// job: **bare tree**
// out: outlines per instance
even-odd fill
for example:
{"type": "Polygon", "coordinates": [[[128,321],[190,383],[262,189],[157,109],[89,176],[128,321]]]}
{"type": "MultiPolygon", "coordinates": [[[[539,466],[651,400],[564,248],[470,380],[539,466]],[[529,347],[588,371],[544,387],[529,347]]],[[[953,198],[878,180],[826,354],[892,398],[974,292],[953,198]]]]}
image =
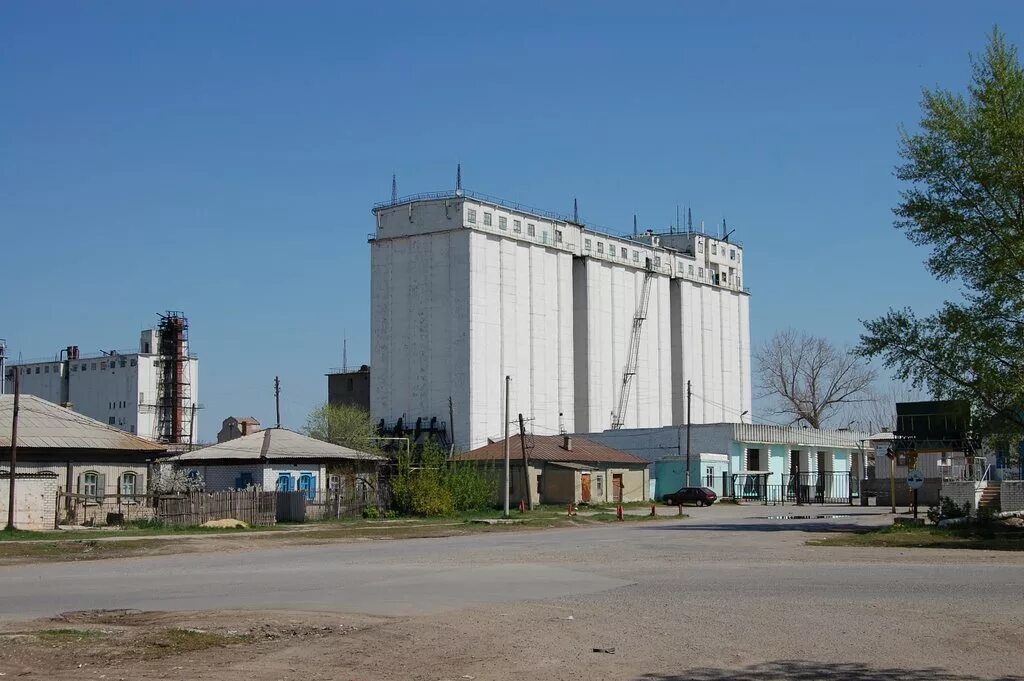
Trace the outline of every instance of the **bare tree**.
{"type": "Polygon", "coordinates": [[[871,400],[871,386],[876,374],[861,358],[844,349],[837,348],[825,339],[790,329],[776,334],[755,353],[760,397],[774,397],[776,401],[773,413],[790,417],[793,426],[803,422],[814,428],[819,428],[845,406],[871,400]]]}

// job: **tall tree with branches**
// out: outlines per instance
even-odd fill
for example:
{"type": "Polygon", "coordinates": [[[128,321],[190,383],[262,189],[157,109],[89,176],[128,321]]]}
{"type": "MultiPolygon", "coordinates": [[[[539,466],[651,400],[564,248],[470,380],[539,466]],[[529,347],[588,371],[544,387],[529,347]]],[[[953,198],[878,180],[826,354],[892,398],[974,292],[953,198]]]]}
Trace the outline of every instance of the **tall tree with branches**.
{"type": "Polygon", "coordinates": [[[858,350],[866,357],[876,357],[900,379],[941,398],[970,399],[981,419],[981,429],[990,432],[1024,432],[1024,166],[1024,73],[1015,49],[996,28],[982,57],[972,57],[973,77],[965,95],[943,90],[924,90],[920,130],[913,134],[904,132],[900,153],[904,163],[897,168],[895,176],[909,184],[895,210],[896,224],[913,243],[931,249],[925,265],[937,279],[961,284],[962,301],[946,302],[936,313],[920,317],[912,309],[894,310],[866,323],[858,350]]]}
{"type": "Polygon", "coordinates": [[[792,330],[786,330],[777,334],[763,344],[755,354],[760,397],[774,398],[773,413],[788,417],[792,426],[804,423],[813,428],[820,428],[831,418],[850,405],[872,400],[871,387],[876,373],[854,353],[838,348],[825,339],[792,330]]]}

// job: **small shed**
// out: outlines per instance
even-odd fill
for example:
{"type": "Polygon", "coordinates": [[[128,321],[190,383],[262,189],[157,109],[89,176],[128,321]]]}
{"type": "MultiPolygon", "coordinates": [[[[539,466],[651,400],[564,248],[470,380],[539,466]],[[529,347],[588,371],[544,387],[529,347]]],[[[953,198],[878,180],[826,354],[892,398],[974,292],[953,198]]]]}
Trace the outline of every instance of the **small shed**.
{"type": "MultiPolygon", "coordinates": [[[[648,500],[649,487],[648,462],[634,455],[605,446],[587,439],[568,435],[554,436],[526,436],[525,448],[528,465],[524,470],[523,445],[518,435],[509,439],[510,459],[510,501],[517,505],[526,499],[527,481],[532,499],[547,504],[611,503],[648,500]]],[[[456,460],[471,461],[494,470],[499,480],[499,497],[503,499],[504,457],[505,441],[501,440],[456,456],[456,460]]]]}

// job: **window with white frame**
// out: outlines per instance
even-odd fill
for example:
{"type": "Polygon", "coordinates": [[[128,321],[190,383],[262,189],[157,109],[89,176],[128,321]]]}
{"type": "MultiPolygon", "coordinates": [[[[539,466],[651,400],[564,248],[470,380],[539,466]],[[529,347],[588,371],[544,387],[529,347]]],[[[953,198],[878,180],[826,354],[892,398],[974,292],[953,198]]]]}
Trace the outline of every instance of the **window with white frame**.
{"type": "Polygon", "coordinates": [[[488,212],[484,212],[483,217],[483,226],[492,226],[492,214],[488,212]]]}
{"type": "Polygon", "coordinates": [[[717,254],[717,243],[713,243],[711,246],[711,252],[712,256],[717,254]]]}
{"type": "Polygon", "coordinates": [[[703,278],[704,276],[704,268],[700,267],[699,269],[698,267],[698,276],[699,278],[703,278]]]}
{"type": "Polygon", "coordinates": [[[704,245],[703,241],[698,240],[697,244],[698,246],[698,252],[704,252],[704,245]]]}
{"type": "Polygon", "coordinates": [[[127,472],[122,474],[121,478],[120,493],[123,496],[134,496],[137,492],[137,474],[133,472],[127,472]]]}
{"type": "Polygon", "coordinates": [[[554,235],[555,233],[555,243],[562,243],[563,241],[563,232],[560,230],[555,230],[554,235]]]}
{"type": "Polygon", "coordinates": [[[730,259],[732,260],[736,260],[736,250],[734,249],[730,249],[730,259]]]}
{"type": "Polygon", "coordinates": [[[522,224],[521,220],[515,219],[513,221],[513,231],[516,233],[521,233],[522,229],[522,224]]]}
{"type": "Polygon", "coordinates": [[[477,220],[477,213],[475,209],[467,209],[467,219],[468,223],[475,224],[477,220]]]}
{"type": "Polygon", "coordinates": [[[628,249],[625,247],[621,247],[621,256],[624,260],[628,258],[628,249]]]}
{"type": "Polygon", "coordinates": [[[688,265],[688,274],[692,276],[694,273],[694,267],[691,263],[691,265],[688,265]]]}
{"type": "Polygon", "coordinates": [[[639,262],[639,251],[635,250],[633,252],[633,261],[635,262],[639,262]]]}
{"type": "Polygon", "coordinates": [[[597,252],[600,253],[604,253],[604,243],[599,241],[597,244],[597,252]]]}
{"type": "Polygon", "coordinates": [[[527,232],[528,236],[534,236],[536,235],[536,231],[535,224],[533,223],[528,223],[527,226],[527,232]]]}
{"type": "Polygon", "coordinates": [[[660,267],[661,265],[661,260],[660,256],[655,256],[654,261],[654,266],[656,267],[660,267]]]}
{"type": "Polygon", "coordinates": [[[85,471],[81,477],[80,492],[83,496],[94,499],[102,493],[100,482],[103,476],[95,471],[85,471]]]}
{"type": "Polygon", "coordinates": [[[584,249],[588,251],[591,250],[592,246],[592,240],[588,238],[584,240],[584,249]]]}
{"type": "Polygon", "coordinates": [[[507,231],[507,218],[504,216],[499,216],[498,221],[498,226],[500,230],[507,231]]]}

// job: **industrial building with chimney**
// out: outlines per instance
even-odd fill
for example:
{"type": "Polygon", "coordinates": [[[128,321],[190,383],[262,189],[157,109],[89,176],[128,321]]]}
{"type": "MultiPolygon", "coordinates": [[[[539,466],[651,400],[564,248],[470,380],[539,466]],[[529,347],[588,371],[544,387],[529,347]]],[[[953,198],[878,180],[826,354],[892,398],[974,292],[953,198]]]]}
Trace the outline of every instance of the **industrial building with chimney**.
{"type": "Polygon", "coordinates": [[[190,444],[198,435],[198,358],[189,352],[188,321],[180,311],[163,314],[157,328],[142,331],[137,351],[107,351],[88,355],[80,353],[78,346],[68,346],[51,359],[11,363],[4,373],[5,390],[11,393],[15,371],[19,373],[20,391],[66,407],[103,423],[157,442],[169,444],[190,444]]]}
{"type": "Polygon", "coordinates": [[[376,230],[371,236],[371,414],[386,424],[443,421],[456,447],[467,451],[504,435],[504,376],[512,376],[510,411],[524,414],[538,434],[677,425],[687,422],[687,383],[692,387],[692,423],[748,421],[751,407],[749,295],[743,284],[743,249],[725,234],[717,237],[686,227],[659,234],[648,231],[618,237],[586,226],[577,216],[564,216],[457,189],[449,192],[400,198],[375,206],[376,230]]]}

